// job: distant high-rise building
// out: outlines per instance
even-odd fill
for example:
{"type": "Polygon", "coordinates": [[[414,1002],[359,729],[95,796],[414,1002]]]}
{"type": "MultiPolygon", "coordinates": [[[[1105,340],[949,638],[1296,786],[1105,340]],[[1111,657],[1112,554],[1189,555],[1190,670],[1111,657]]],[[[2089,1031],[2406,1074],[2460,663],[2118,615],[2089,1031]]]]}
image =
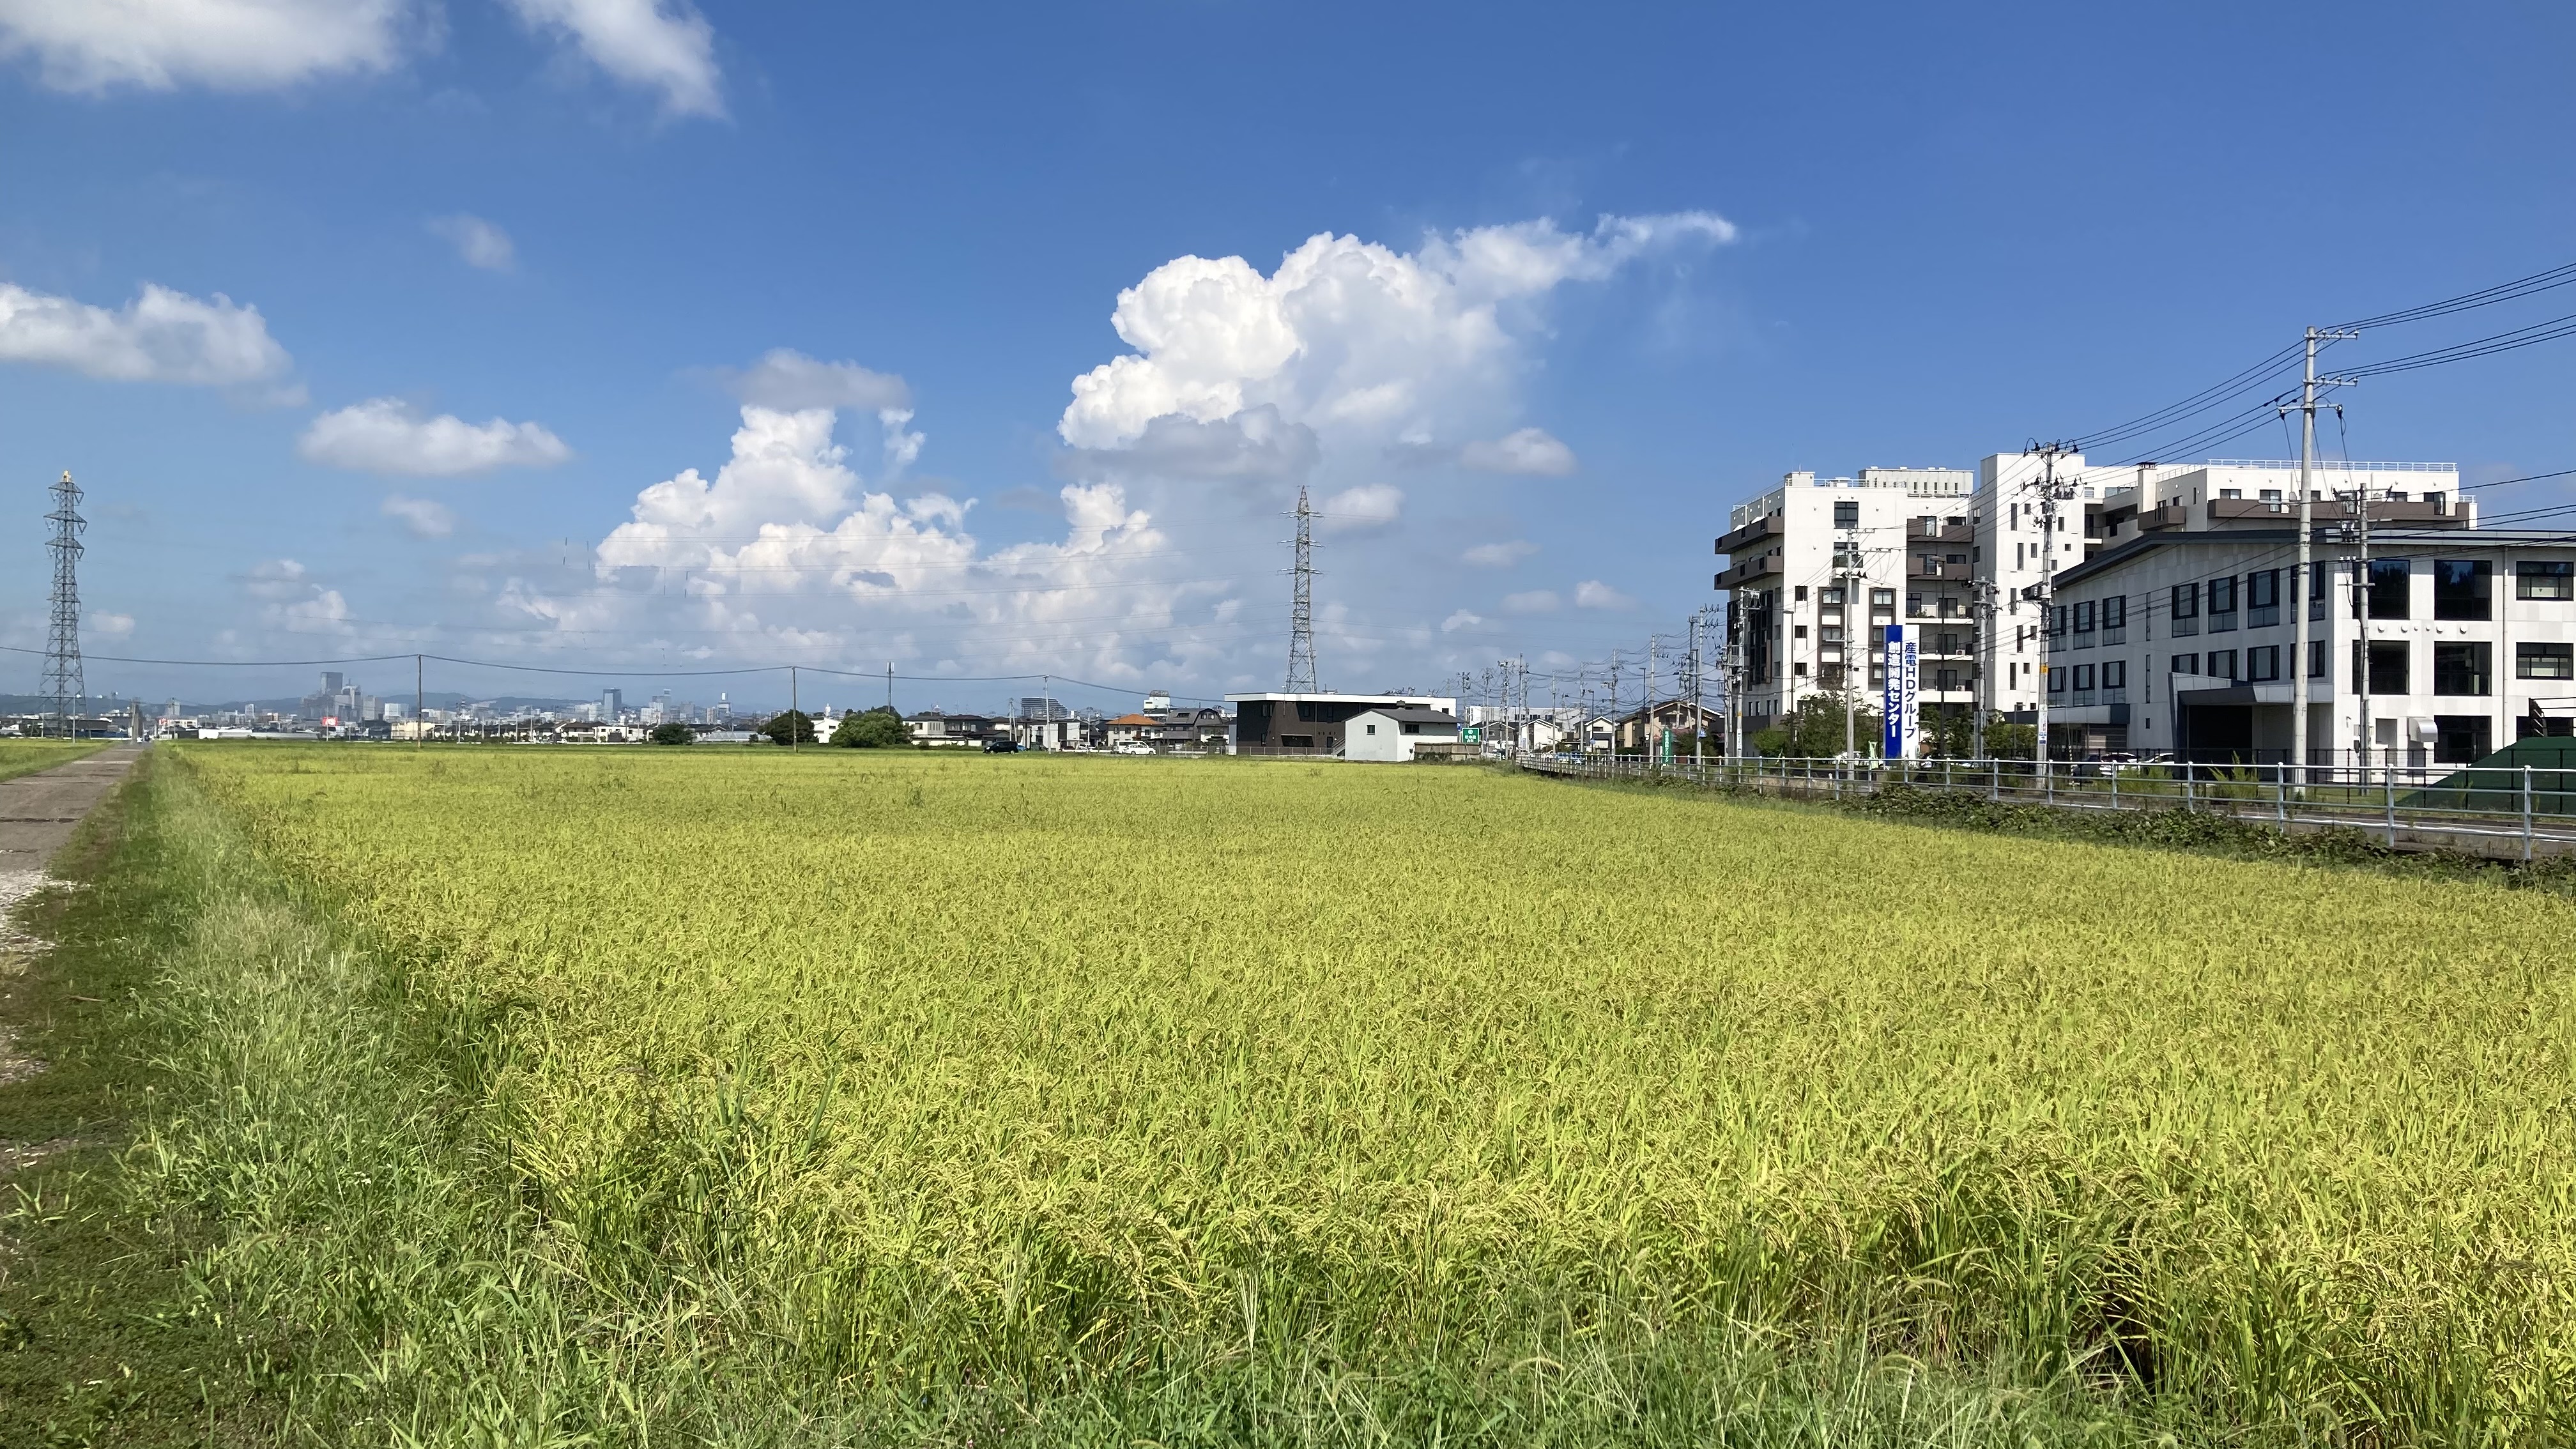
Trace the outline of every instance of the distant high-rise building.
{"type": "Polygon", "coordinates": [[[616,722],[622,715],[624,707],[621,689],[612,688],[603,690],[600,703],[601,719],[606,722],[616,722]]]}

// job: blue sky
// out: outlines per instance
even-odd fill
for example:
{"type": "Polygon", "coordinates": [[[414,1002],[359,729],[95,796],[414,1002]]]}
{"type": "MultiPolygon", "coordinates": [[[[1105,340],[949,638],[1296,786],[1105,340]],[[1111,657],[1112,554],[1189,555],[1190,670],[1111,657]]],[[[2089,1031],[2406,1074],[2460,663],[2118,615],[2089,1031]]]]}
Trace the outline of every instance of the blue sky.
{"type": "MultiPolygon", "coordinates": [[[[788,662],[952,679],[903,686],[903,704],[986,708],[1017,688],[971,677],[1036,672],[1200,695],[1279,686],[1285,653],[1287,507],[1301,481],[1326,503],[1318,653],[1327,686],[1422,686],[1514,653],[1558,674],[1672,633],[1703,603],[1725,509],[1789,469],[1948,464],[2145,413],[2322,325],[2576,261],[2576,123],[2564,84],[2576,13],[2550,4],[2289,11],[1988,7],[1965,19],[1910,8],[1128,5],[988,10],[621,0],[0,1],[0,437],[7,438],[0,644],[43,644],[42,488],[65,467],[89,490],[91,653],[247,661],[414,651],[633,673],[788,662]]],[[[2576,467],[2576,340],[2369,383],[2345,397],[2354,457],[2455,460],[2478,479],[2576,467]]],[[[97,664],[94,688],[201,699],[301,691],[311,672],[97,664]]],[[[2560,315],[2557,293],[2344,346],[2356,362],[2560,315]]],[[[597,682],[446,667],[447,688],[579,695],[597,682]]],[[[2491,509],[2569,496],[2546,482],[2498,491],[2491,509]]],[[[2279,456],[2278,429],[2227,446],[2229,456],[2279,456]]]]}

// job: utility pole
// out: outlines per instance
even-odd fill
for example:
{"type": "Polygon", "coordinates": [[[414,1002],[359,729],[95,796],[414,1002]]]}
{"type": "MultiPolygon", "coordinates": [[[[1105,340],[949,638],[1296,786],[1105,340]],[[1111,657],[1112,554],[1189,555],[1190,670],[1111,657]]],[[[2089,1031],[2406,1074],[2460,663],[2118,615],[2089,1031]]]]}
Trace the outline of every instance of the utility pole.
{"type": "Polygon", "coordinates": [[[791,751],[797,748],[798,737],[800,733],[801,715],[797,679],[797,666],[790,665],[791,683],[791,708],[787,722],[787,729],[791,751]]]}
{"type": "Polygon", "coordinates": [[[1291,636],[1285,691],[1292,694],[1319,692],[1312,636],[1312,515],[1307,488],[1301,485],[1295,512],[1296,528],[1294,543],[1291,636]]]}
{"type": "Polygon", "coordinates": [[[425,670],[424,655],[416,653],[415,657],[416,671],[415,710],[413,719],[416,748],[425,743],[425,670]]]}
{"type": "Polygon", "coordinates": [[[887,667],[887,691],[886,706],[889,713],[894,713],[894,663],[890,660],[887,667]]]}
{"type": "MultiPolygon", "coordinates": [[[[2295,778],[2303,792],[2307,783],[2310,697],[2308,661],[2310,596],[2315,587],[2312,562],[2315,429],[2318,388],[2316,357],[2320,342],[2356,338],[2359,334],[2351,330],[2325,331],[2312,327],[2305,330],[2305,361],[2301,396],[2302,430],[2298,506],[2298,545],[2292,602],[2294,611],[2292,757],[2295,778]]],[[[2345,379],[2326,379],[2327,386],[2350,381],[2345,379]]]]}
{"type": "MultiPolygon", "coordinates": [[[[1852,660],[1861,643],[1850,621],[1857,615],[1865,619],[1867,615],[1859,610],[1858,585],[1865,585],[1866,576],[1862,568],[1857,519],[1835,542],[1835,578],[1842,611],[1842,641],[1837,683],[1843,700],[1845,720],[1845,761],[1853,761],[1857,754],[1856,720],[1857,692],[1853,679],[1852,660]]],[[[1897,661],[1889,656],[1884,667],[1893,670],[1897,661]]],[[[1818,668],[1822,673],[1820,648],[1818,668]]]]}
{"type": "Polygon", "coordinates": [[[1612,727],[1611,740],[1611,753],[1615,757],[1618,752],[1620,657],[1620,651],[1614,648],[1611,652],[1607,681],[1609,690],[1607,714],[1612,727]]]}
{"type": "Polygon", "coordinates": [[[75,567],[84,550],[78,536],[85,530],[85,520],[77,512],[82,493],[67,470],[51,488],[56,507],[47,517],[53,528],[49,544],[53,565],[49,636],[40,691],[53,699],[53,733],[65,739],[76,738],[86,695],[79,635],[80,606],[75,567]]]}
{"type": "Polygon", "coordinates": [[[2055,527],[2059,500],[2073,497],[2072,483],[2060,484],[2057,475],[2057,459],[2074,451],[2065,443],[2049,442],[2036,449],[2043,461],[2044,474],[2040,483],[2043,535],[2040,576],[2037,588],[2040,607],[2041,679],[2037,699],[2034,760],[2044,769],[2049,756],[2048,700],[2054,620],[2053,577],[2056,567],[2055,527]]]}
{"type": "Polygon", "coordinates": [[[1972,723],[1972,758],[1985,758],[1985,728],[1987,716],[1992,710],[1993,695],[1990,657],[1993,651],[1996,609],[1995,586],[1991,580],[1981,578],[1974,583],[1973,592],[1977,612],[1976,661],[1978,688],[1972,723]]]}
{"type": "Polygon", "coordinates": [[[2358,542],[2352,591],[2357,640],[2355,679],[2359,714],[2355,738],[2361,785],[2366,789],[2369,783],[2370,754],[2374,744],[2372,714],[2370,621],[2372,612],[2369,525],[2370,490],[2366,482],[2349,488],[2355,517],[2351,527],[2351,536],[2358,542]]]}

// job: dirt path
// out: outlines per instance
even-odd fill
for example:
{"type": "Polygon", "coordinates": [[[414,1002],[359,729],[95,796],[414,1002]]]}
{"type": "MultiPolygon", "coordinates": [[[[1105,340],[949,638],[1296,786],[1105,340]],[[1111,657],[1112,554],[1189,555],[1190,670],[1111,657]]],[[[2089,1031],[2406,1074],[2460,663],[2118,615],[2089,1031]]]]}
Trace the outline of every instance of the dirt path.
{"type": "MultiPolygon", "coordinates": [[[[30,944],[7,920],[7,913],[44,884],[47,861],[66,843],[81,819],[123,779],[143,750],[139,745],[120,746],[34,774],[0,782],[0,977],[17,971],[30,944]]],[[[40,1072],[42,1065],[15,1049],[14,1033],[0,1022],[0,1086],[40,1072]]],[[[0,1154],[0,1171],[22,1165],[0,1154]]]]}

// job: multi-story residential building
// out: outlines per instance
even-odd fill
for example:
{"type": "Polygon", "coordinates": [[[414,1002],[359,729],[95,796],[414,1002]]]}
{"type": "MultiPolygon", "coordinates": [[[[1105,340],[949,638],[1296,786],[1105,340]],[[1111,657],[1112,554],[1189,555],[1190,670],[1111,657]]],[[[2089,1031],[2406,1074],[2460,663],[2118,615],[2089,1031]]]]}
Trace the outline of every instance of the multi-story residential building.
{"type": "Polygon", "coordinates": [[[1875,690],[1885,684],[1884,639],[1888,625],[1902,622],[1920,627],[1921,700],[1928,709],[1965,711],[1973,702],[1975,533],[1970,508],[1973,473],[1942,468],[1867,468],[1857,477],[1819,480],[1812,471],[1787,473],[1779,487],[1731,510],[1728,533],[1715,544],[1729,565],[1716,576],[1716,587],[1729,592],[1728,635],[1741,727],[1750,735],[1790,711],[1804,698],[1875,690]]]}

